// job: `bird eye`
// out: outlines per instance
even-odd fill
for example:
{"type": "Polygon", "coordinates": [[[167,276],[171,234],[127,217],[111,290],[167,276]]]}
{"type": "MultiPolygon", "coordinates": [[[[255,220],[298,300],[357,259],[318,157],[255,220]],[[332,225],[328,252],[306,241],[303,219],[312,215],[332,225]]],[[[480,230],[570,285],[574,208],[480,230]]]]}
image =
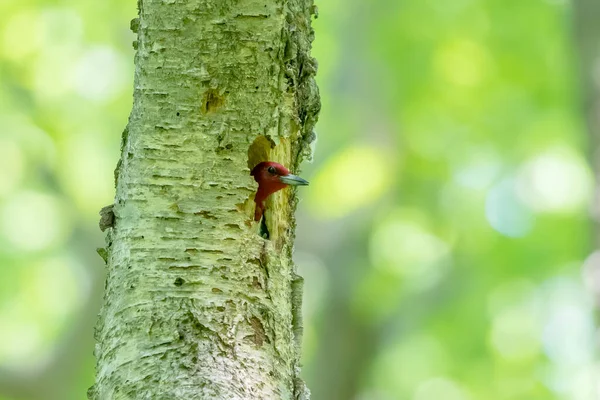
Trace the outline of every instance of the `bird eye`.
{"type": "Polygon", "coordinates": [[[268,172],[272,174],[275,174],[276,173],[276,169],[272,166],[268,167],[268,172]]]}

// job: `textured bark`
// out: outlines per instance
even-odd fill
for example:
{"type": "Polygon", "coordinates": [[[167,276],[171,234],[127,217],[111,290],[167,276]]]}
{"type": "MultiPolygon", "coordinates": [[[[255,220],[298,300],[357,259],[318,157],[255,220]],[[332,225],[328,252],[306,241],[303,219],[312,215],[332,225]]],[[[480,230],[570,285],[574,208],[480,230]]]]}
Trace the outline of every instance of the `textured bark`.
{"type": "Polygon", "coordinates": [[[319,106],[318,92],[313,78],[317,66],[309,54],[313,34],[310,23],[315,10],[311,0],[140,0],[139,18],[132,21],[132,30],[137,33],[134,102],[128,125],[123,134],[121,159],[116,169],[116,196],[105,251],[108,271],[104,301],[96,331],[97,378],[88,395],[92,399],[288,399],[309,397],[299,374],[300,310],[302,281],[295,273],[291,257],[294,234],[295,191],[287,188],[270,197],[266,217],[271,239],[260,237],[258,224],[253,222],[255,183],[249,175],[251,166],[270,158],[296,170],[301,160],[308,156],[319,106]]]}

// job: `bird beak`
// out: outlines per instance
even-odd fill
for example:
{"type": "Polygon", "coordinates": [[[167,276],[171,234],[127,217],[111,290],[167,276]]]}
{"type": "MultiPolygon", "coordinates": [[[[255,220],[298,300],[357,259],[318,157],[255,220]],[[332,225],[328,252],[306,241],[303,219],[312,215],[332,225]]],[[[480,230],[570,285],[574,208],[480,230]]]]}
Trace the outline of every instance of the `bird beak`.
{"type": "Polygon", "coordinates": [[[287,174],[289,175],[281,176],[279,177],[280,181],[288,185],[298,186],[302,186],[309,185],[309,182],[302,178],[298,176],[291,174],[287,174]]]}

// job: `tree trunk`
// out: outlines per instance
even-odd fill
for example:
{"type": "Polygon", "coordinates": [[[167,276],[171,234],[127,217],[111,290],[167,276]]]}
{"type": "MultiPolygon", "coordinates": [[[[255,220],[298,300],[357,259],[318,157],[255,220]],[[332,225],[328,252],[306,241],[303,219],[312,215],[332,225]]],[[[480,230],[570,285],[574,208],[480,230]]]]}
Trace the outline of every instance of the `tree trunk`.
{"type": "MultiPolygon", "coordinates": [[[[594,230],[592,247],[595,251],[585,260],[583,267],[583,277],[587,287],[595,302],[596,308],[600,308],[600,253],[598,249],[600,245],[600,25],[598,21],[600,14],[600,3],[596,0],[576,0],[573,2],[575,39],[579,52],[580,76],[581,84],[580,89],[582,101],[582,112],[585,118],[589,137],[589,155],[595,178],[595,194],[591,205],[592,222],[594,230]]],[[[589,351],[597,354],[597,345],[594,340],[594,346],[589,351]]]]}
{"type": "Polygon", "coordinates": [[[105,218],[102,224],[109,226],[106,249],[99,249],[108,262],[105,295],[96,333],[97,378],[88,395],[92,399],[279,399],[308,398],[308,392],[299,376],[299,346],[301,339],[301,283],[291,258],[295,226],[295,193],[290,189],[281,190],[268,200],[266,218],[270,239],[263,238],[253,220],[256,185],[248,173],[254,165],[269,158],[295,170],[302,159],[308,156],[320,102],[314,79],[316,64],[309,54],[312,39],[311,16],[315,10],[310,0],[139,0],[139,18],[132,21],[132,30],[138,34],[133,108],[123,136],[121,158],[116,170],[116,192],[113,221],[105,218]]]}
{"type": "MultiPolygon", "coordinates": [[[[600,3],[596,0],[577,0],[573,2],[574,12],[574,25],[580,63],[582,104],[590,137],[591,158],[597,182],[600,182],[600,52],[600,25],[598,21],[600,14],[600,3]]],[[[596,228],[596,242],[593,248],[597,248],[600,243],[600,188],[597,187],[593,210],[593,217],[596,228]]]]}
{"type": "MultiPolygon", "coordinates": [[[[592,248],[597,250],[600,245],[600,25],[597,20],[600,15],[600,3],[596,0],[574,0],[573,5],[574,17],[573,21],[576,45],[579,57],[580,86],[582,113],[584,115],[589,136],[589,156],[596,180],[596,187],[591,209],[592,219],[594,230],[592,248]]],[[[600,275],[600,266],[597,262],[598,258],[590,256],[584,266],[584,274],[587,284],[596,300],[596,304],[600,304],[600,283],[598,279],[600,275]]]]}

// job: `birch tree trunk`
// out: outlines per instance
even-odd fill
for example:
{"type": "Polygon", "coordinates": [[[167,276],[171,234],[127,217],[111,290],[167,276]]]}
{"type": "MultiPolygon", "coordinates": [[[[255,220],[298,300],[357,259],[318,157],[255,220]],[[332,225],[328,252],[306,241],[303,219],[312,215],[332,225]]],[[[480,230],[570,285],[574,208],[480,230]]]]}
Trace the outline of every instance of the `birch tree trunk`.
{"type": "Polygon", "coordinates": [[[268,159],[278,161],[294,170],[309,153],[309,144],[314,138],[313,129],[320,105],[314,78],[316,64],[309,54],[312,38],[311,15],[316,13],[311,0],[138,0],[139,18],[132,21],[132,31],[137,32],[134,104],[123,136],[121,158],[117,167],[114,221],[108,221],[107,248],[101,250],[107,261],[107,277],[104,301],[96,331],[97,377],[88,397],[98,400],[125,399],[281,399],[308,398],[308,392],[299,376],[299,347],[301,339],[301,283],[291,258],[295,226],[293,215],[297,199],[291,188],[272,195],[266,212],[269,240],[260,236],[258,224],[253,221],[255,184],[249,173],[251,166],[268,159]]]}

